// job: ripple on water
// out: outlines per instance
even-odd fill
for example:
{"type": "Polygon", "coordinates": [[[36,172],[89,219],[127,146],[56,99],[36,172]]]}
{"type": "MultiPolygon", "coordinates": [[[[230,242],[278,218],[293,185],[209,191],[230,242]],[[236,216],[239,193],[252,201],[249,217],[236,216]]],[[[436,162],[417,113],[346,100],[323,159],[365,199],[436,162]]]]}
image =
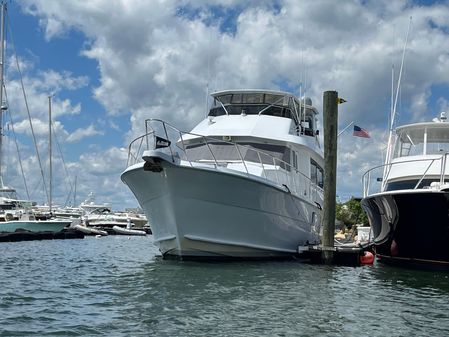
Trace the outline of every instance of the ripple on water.
{"type": "Polygon", "coordinates": [[[346,336],[368,334],[372,336],[447,335],[449,331],[449,286],[447,274],[401,270],[380,265],[360,268],[313,266],[296,262],[263,262],[205,263],[166,261],[156,257],[158,252],[150,237],[129,238],[116,236],[98,239],[41,241],[14,243],[1,243],[0,249],[0,336],[190,336],[346,336]]]}

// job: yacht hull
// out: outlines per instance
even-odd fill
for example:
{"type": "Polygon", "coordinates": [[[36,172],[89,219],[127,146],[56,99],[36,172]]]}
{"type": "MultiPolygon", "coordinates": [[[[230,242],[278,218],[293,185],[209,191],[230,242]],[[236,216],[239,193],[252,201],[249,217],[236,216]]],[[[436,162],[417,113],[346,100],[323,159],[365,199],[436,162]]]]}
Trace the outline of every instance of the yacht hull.
{"type": "Polygon", "coordinates": [[[14,232],[19,229],[27,230],[33,232],[41,232],[45,231],[58,232],[62,230],[71,224],[72,220],[42,220],[44,221],[36,220],[19,220],[15,221],[0,222],[0,232],[14,232]]]}
{"type": "Polygon", "coordinates": [[[160,161],[160,170],[149,171],[144,169],[143,163],[128,168],[122,175],[122,179],[133,192],[150,221],[154,240],[165,258],[275,258],[296,255],[298,246],[319,243],[320,207],[294,196],[284,187],[277,187],[243,175],[209,169],[179,165],[164,161],[160,161]]]}
{"type": "Polygon", "coordinates": [[[405,190],[386,192],[372,195],[363,199],[361,203],[367,214],[373,231],[375,249],[379,261],[396,265],[419,266],[431,266],[449,269],[449,192],[425,190],[405,190]]]}

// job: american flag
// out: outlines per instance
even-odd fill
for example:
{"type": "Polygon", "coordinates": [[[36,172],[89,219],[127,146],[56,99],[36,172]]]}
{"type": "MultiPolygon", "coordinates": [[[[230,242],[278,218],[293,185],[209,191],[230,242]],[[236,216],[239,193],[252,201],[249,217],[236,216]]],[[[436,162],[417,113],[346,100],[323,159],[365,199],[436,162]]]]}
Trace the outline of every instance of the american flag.
{"type": "Polygon", "coordinates": [[[370,138],[370,136],[366,130],[356,125],[354,125],[354,127],[353,136],[366,138],[370,138]]]}

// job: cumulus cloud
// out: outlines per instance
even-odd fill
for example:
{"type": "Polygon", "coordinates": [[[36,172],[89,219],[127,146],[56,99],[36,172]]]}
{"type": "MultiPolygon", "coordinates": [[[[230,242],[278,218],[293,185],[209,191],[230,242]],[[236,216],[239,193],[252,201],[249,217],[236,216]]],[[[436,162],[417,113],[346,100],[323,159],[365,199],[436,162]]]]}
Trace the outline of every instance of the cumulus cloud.
{"type": "MultiPolygon", "coordinates": [[[[143,119],[150,117],[163,118],[185,130],[190,129],[205,116],[205,86],[212,90],[235,88],[291,89],[298,95],[300,85],[321,111],[322,91],[337,90],[348,102],[341,108],[340,121],[341,129],[352,120],[369,130],[374,137],[368,145],[361,138],[354,147],[352,136],[344,133],[339,141],[340,153],[338,189],[344,193],[361,194],[360,176],[363,169],[382,160],[379,148],[385,147],[385,133],[390,105],[392,64],[395,64],[393,81],[397,81],[402,52],[410,16],[412,20],[410,39],[408,44],[398,110],[401,122],[429,120],[437,114],[440,107],[447,107],[447,98],[435,97],[434,86],[448,87],[449,53],[446,48],[449,44],[449,5],[445,2],[426,6],[410,1],[352,1],[310,0],[250,1],[243,5],[238,1],[231,0],[199,1],[165,1],[119,0],[113,2],[102,0],[61,2],[37,0],[24,0],[21,4],[24,11],[39,18],[47,39],[67,38],[73,29],[84,34],[86,41],[82,55],[98,62],[99,82],[92,90],[95,99],[100,102],[110,116],[130,114],[131,129],[125,133],[125,144],[143,131],[143,119]]],[[[87,85],[87,80],[67,73],[59,73],[67,82],[56,76],[57,83],[73,88],[87,85]]],[[[69,103],[68,107],[80,114],[81,107],[69,103]]],[[[42,82],[49,83],[46,79],[55,76],[49,72],[42,82]]]]}
{"type": "Polygon", "coordinates": [[[81,110],[81,103],[74,103],[69,99],[65,98],[61,98],[57,95],[64,90],[71,91],[82,88],[88,85],[88,78],[85,76],[74,76],[71,72],[67,71],[57,72],[53,70],[39,70],[34,74],[35,66],[32,62],[18,60],[20,64],[27,64],[26,70],[21,69],[21,77],[17,71],[16,62],[11,57],[7,64],[7,76],[5,79],[5,86],[8,100],[8,104],[15,117],[23,118],[28,116],[27,109],[33,118],[38,118],[42,120],[48,120],[48,96],[53,94],[52,103],[52,114],[55,119],[63,115],[72,115],[79,114],[81,110]]]}
{"type": "Polygon", "coordinates": [[[76,130],[67,137],[66,141],[70,143],[72,143],[79,142],[81,139],[97,135],[103,135],[105,131],[97,130],[94,125],[90,124],[87,128],[80,128],[76,130]]]}

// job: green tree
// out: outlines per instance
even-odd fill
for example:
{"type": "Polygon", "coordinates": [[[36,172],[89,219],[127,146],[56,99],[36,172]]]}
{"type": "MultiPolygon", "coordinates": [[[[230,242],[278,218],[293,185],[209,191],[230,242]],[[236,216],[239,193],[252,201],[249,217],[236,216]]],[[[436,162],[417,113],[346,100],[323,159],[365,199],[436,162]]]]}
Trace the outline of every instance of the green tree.
{"type": "Polygon", "coordinates": [[[336,218],[341,221],[347,226],[351,227],[357,224],[362,224],[367,225],[368,221],[367,217],[360,204],[360,201],[352,197],[350,200],[344,203],[338,203],[336,206],[336,218]]]}

